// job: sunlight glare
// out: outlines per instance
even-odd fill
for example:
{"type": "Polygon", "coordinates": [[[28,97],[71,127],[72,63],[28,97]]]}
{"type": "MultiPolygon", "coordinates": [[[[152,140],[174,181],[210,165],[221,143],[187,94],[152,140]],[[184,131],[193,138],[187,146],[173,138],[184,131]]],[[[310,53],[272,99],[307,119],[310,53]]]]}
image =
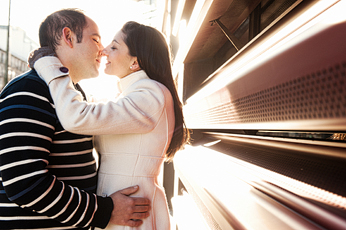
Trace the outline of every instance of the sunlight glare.
{"type": "MultiPolygon", "coordinates": [[[[63,0],[55,1],[54,4],[48,4],[46,0],[11,0],[11,19],[10,24],[14,27],[18,27],[24,30],[29,38],[39,44],[39,40],[38,33],[41,22],[50,14],[56,11],[67,8],[77,8],[83,10],[85,14],[95,21],[99,28],[102,39],[101,41],[105,48],[112,40],[117,31],[119,31],[124,23],[128,21],[136,21],[143,24],[147,24],[152,23],[144,13],[151,11],[152,7],[144,3],[131,0],[101,0],[97,2],[90,0],[63,0]],[[28,21],[24,18],[30,18],[28,21]]],[[[101,63],[100,74],[98,78],[87,80],[83,80],[81,84],[86,93],[95,96],[103,98],[114,98],[114,95],[117,95],[117,78],[114,76],[105,76],[104,72],[104,63],[101,63]]],[[[0,1],[0,25],[8,25],[8,10],[9,8],[8,1],[0,1]]],[[[156,22],[152,24],[161,24],[156,22]]]]}
{"type": "Polygon", "coordinates": [[[119,92],[117,84],[119,79],[115,76],[110,75],[106,75],[104,72],[105,67],[106,59],[104,56],[101,61],[101,65],[99,71],[100,75],[96,78],[81,80],[80,84],[88,96],[93,98],[92,101],[106,101],[111,100],[118,96],[119,92]]]}

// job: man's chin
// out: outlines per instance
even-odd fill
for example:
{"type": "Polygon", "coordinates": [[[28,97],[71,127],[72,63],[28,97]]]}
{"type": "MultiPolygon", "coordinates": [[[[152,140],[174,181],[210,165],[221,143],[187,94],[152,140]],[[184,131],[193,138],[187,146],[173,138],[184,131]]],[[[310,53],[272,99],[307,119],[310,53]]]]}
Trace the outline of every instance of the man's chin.
{"type": "Polygon", "coordinates": [[[91,78],[95,78],[99,76],[99,71],[97,70],[95,71],[93,71],[88,74],[89,76],[89,80],[91,78]]]}

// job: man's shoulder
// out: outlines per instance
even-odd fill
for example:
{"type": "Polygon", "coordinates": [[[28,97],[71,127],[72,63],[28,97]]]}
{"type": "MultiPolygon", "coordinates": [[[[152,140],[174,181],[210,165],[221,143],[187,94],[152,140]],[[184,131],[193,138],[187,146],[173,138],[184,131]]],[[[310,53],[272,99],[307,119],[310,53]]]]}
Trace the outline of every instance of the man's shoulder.
{"type": "Polygon", "coordinates": [[[33,69],[32,69],[13,79],[5,86],[1,93],[2,94],[7,94],[12,92],[25,90],[30,91],[39,91],[42,93],[49,93],[49,91],[48,87],[44,81],[38,76],[37,72],[33,69]]]}
{"type": "Polygon", "coordinates": [[[32,81],[37,83],[43,86],[45,86],[47,87],[44,81],[42,80],[34,69],[32,69],[15,78],[10,81],[7,86],[10,86],[16,84],[22,84],[29,82],[27,81],[32,81]]]}

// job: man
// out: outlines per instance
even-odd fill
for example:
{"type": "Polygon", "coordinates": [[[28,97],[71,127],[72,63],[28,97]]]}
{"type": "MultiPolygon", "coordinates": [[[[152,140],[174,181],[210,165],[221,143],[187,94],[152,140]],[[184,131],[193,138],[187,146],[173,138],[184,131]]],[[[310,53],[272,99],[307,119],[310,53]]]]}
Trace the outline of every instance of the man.
{"type": "MultiPolygon", "coordinates": [[[[109,223],[132,226],[138,226],[143,222],[139,219],[147,218],[148,214],[150,201],[144,198],[134,198],[127,196],[139,190],[137,186],[118,191],[109,197],[96,196],[95,192],[97,180],[96,163],[92,153],[92,137],[74,134],[65,131],[58,120],[48,88],[33,69],[13,80],[2,91],[0,97],[0,201],[0,229],[87,229],[89,226],[103,228],[109,223]]],[[[95,22],[77,10],[60,10],[47,17],[40,27],[39,35],[41,47],[47,46],[55,52],[65,67],[60,69],[62,75],[69,73],[75,84],[84,79],[98,76],[102,46],[98,28],[95,22]]]]}

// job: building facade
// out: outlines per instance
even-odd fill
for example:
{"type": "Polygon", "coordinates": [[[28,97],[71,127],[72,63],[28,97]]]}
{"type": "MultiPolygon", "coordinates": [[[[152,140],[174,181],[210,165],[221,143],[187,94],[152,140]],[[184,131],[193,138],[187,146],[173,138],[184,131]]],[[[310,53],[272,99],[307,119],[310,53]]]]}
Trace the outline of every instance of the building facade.
{"type": "Polygon", "coordinates": [[[27,36],[25,31],[18,27],[11,27],[10,36],[10,55],[8,63],[9,67],[8,68],[8,79],[5,79],[7,54],[6,50],[7,44],[7,32],[8,26],[0,26],[0,89],[2,89],[7,82],[17,76],[23,73],[29,69],[27,62],[27,58],[29,53],[33,50],[39,47],[39,45],[27,36]]]}

